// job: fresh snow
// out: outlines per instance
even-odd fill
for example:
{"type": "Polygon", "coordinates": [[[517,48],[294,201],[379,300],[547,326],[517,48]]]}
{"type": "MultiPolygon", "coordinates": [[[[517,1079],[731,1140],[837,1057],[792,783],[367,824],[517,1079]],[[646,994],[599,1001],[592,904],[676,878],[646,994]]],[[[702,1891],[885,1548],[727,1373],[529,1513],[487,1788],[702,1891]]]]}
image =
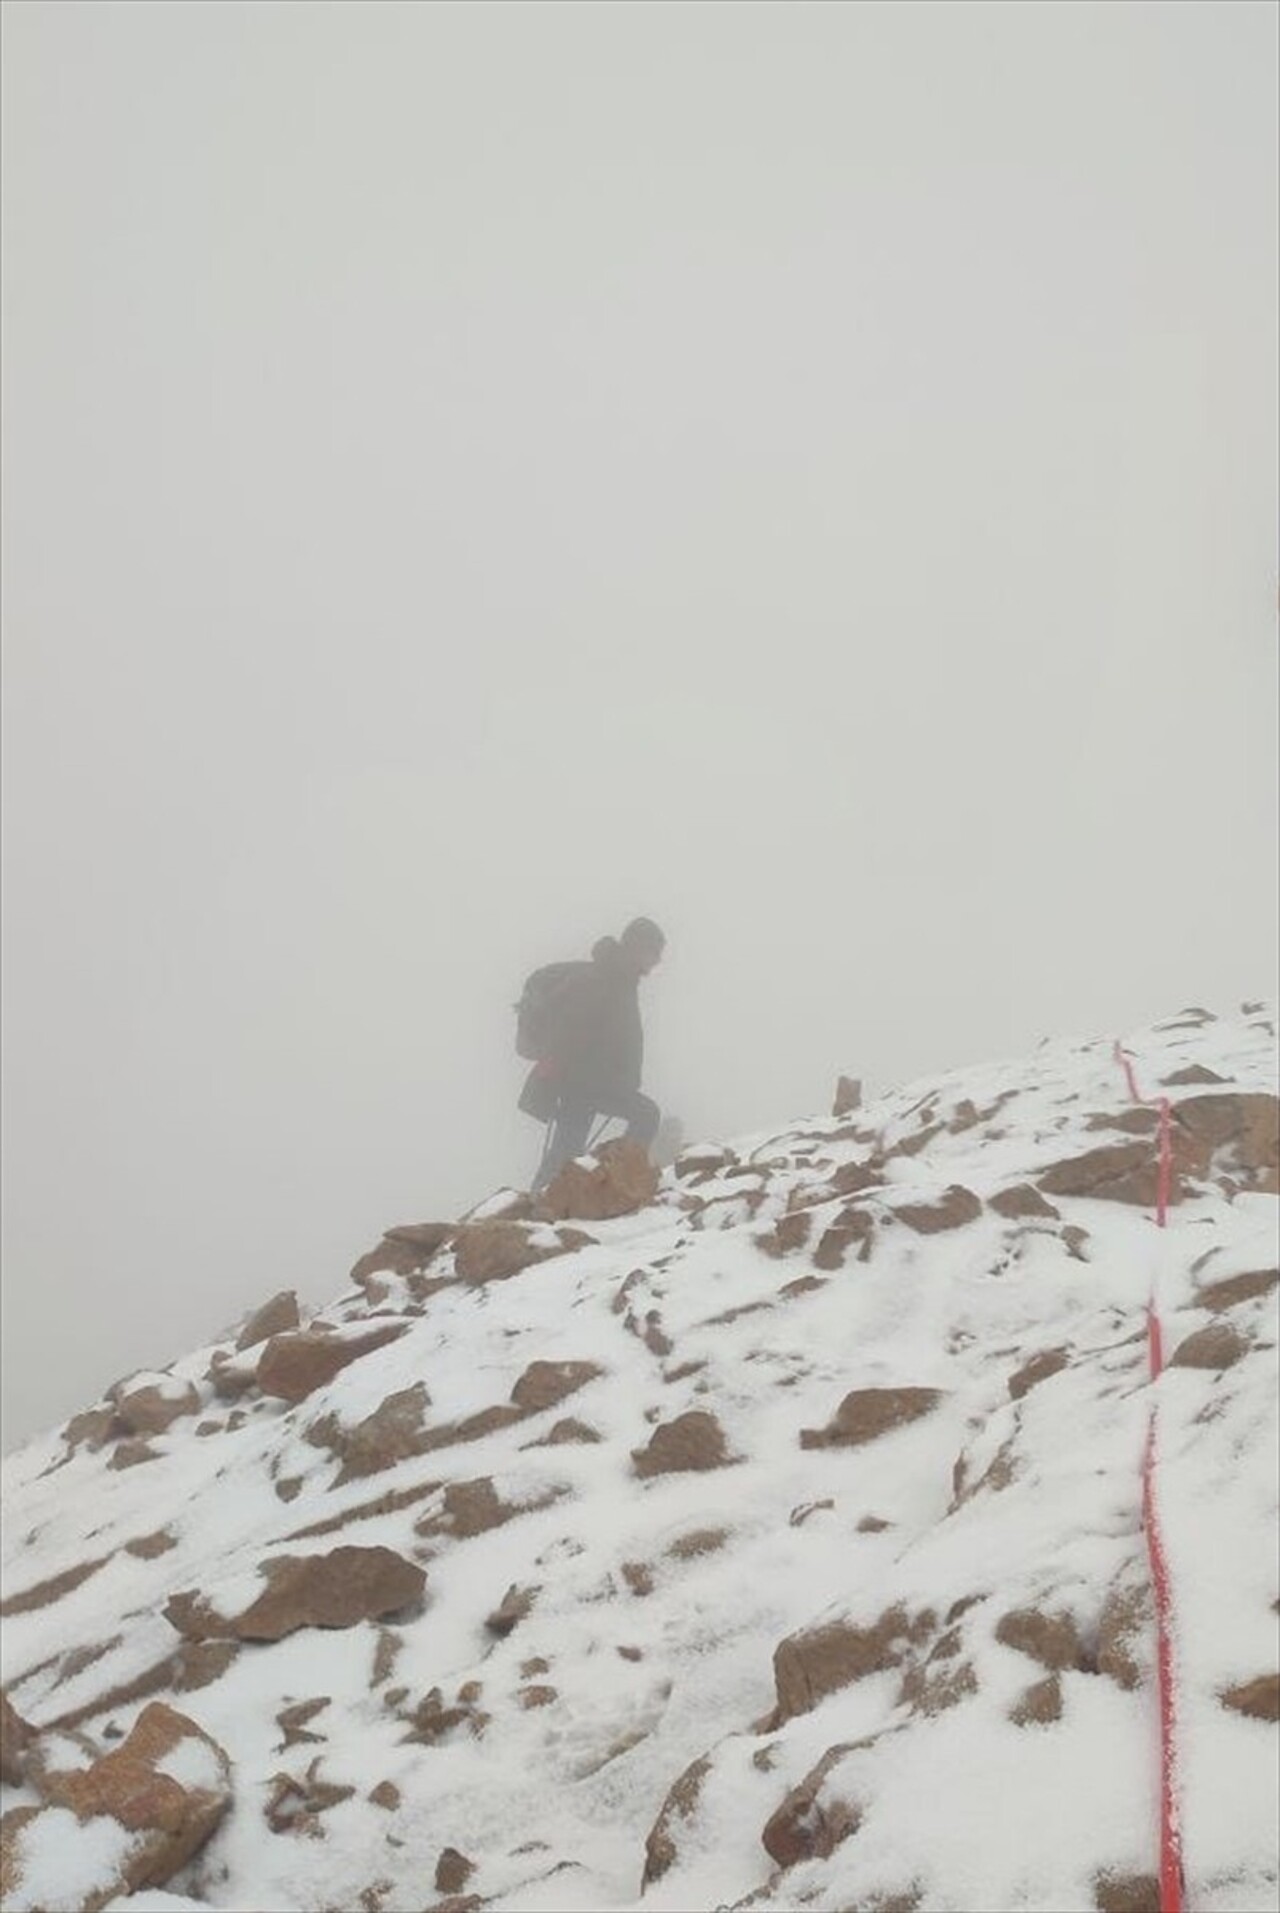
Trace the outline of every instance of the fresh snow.
{"type": "MultiPolygon", "coordinates": [[[[1113,1584],[1146,1584],[1139,1473],[1150,1405],[1158,1404],[1159,1494],[1174,1587],[1186,1869],[1194,1913],[1260,1913],[1277,1900],[1277,1728],[1224,1708],[1221,1693],[1277,1669],[1277,1291],[1213,1316],[1195,1298],[1205,1284],[1277,1264],[1276,1197],[1207,1181],[1173,1208],[1164,1232],[1143,1207],[1054,1197],[1060,1219],[1005,1220],[988,1206],[962,1227],[920,1235],[895,1215],[960,1183],[984,1200],[1084,1150],[1135,1140],[1105,1123],[1133,1110],[1108,1038],[1046,1043],[1030,1057],[919,1082],[839,1119],[823,1118],[682,1156],[647,1211],[587,1228],[596,1244],[483,1287],[450,1286],[417,1303],[408,1282],[388,1276],[378,1310],[404,1314],[411,1327],[295,1407],[251,1392],[233,1407],[211,1394],[208,1345],[148,1379],[203,1403],[151,1442],[159,1459],[113,1472],[110,1453],[43,1436],[4,1462],[2,1678],[16,1708],[39,1729],[76,1717],[103,1747],[146,1703],[109,1701],[178,1644],[162,1610],[171,1593],[196,1588],[229,1615],[263,1590],[262,1562],[282,1554],[384,1544],[427,1568],[420,1615],[245,1647],[213,1683],[165,1697],[228,1750],[235,1805],[204,1852],[162,1892],[133,1896],[129,1908],[394,1909],[429,1905],[440,1850],[457,1847],[477,1868],[463,1890],[509,1912],[764,1907],[869,1908],[898,1894],[922,1913],[1088,1913],[1101,1875],[1151,1875],[1158,1865],[1157,1721],[1149,1630],[1136,1651],[1147,1677],[1135,1688],[1068,1666],[1059,1721],[1019,1728],[1009,1711],[1047,1669],[996,1638],[1000,1617],[1017,1607],[1069,1614],[1089,1644],[1113,1584]],[[894,1605],[937,1617],[925,1653],[962,1602],[953,1631],[974,1690],[930,1716],[901,1699],[902,1668],[873,1673],[774,1727],[774,1650],[785,1637],[834,1619],[868,1627],[894,1605]],[[339,1486],[333,1453],[306,1438],[327,1415],[350,1429],[394,1393],[424,1381],[431,1428],[502,1402],[531,1360],[592,1361],[604,1372],[552,1410],[339,1486]],[[759,1836],[786,1795],[833,1745],[858,1743],[833,1772],[833,1791],[862,1810],[856,1834],[778,1876],[759,1836]],[[938,1388],[935,1411],[859,1447],[801,1447],[853,1388],[938,1388]],[[727,1468],[638,1479],[629,1461],[655,1428],[694,1408],[715,1413],[732,1457],[727,1468]],[[869,1137],[890,1160],[861,1206],[875,1219],[872,1253],[823,1271],[813,1251],[845,1201],[827,1188],[835,1169],[867,1158],[869,1137]],[[1225,1371],[1175,1367],[1148,1384],[1144,1311],[1155,1291],[1170,1353],[1194,1330],[1230,1318],[1249,1348],[1225,1371]],[[468,1540],[414,1532],[441,1509],[445,1484],[481,1477],[525,1513],[468,1540]],[[319,1814],[319,1833],[271,1831],[263,1812],[275,1775],[303,1777],[318,1758],[317,1778],[355,1791],[319,1814]],[[688,1816],[671,1819],[676,1862],[641,1893],[646,1838],[673,1782],[702,1755],[709,1766],[688,1816]],[[436,1687],[447,1706],[471,1691],[468,1716],[432,1745],[405,1742],[413,1706],[436,1687]],[[758,1240],[806,1199],[815,1204],[809,1241],[775,1258],[758,1240]],[[531,1612],[502,1640],[483,1625],[511,1585],[539,1587],[531,1612]],[[1036,1353],[1063,1348],[1068,1363],[1015,1402],[1007,1383],[1036,1353]],[[102,1564],[62,1597],[29,1607],[14,1597],[91,1560],[102,1564]],[[304,1743],[284,1749],[280,1709],[323,1696],[304,1743]],[[599,1442],[529,1448],[567,1416],[591,1425],[599,1442]],[[956,1498],[959,1457],[968,1486],[1010,1462],[1008,1485],[956,1498]],[[389,1490],[430,1489],[389,1513],[359,1512],[389,1490]],[[175,1545],[145,1560],[125,1545],[164,1528],[175,1545]],[[399,1643],[391,1673],[372,1684],[379,1638],[399,1643]],[[346,1525],[310,1540],[297,1531],[345,1513],[346,1525]],[[401,1794],[391,1810],[367,1797],[384,1780],[401,1794]],[[720,1546],[681,1547],[705,1530],[724,1530],[720,1546]]],[[[1187,1015],[1127,1039],[1144,1093],[1194,1063],[1224,1079],[1223,1090],[1276,1093],[1274,1029],[1265,1010],[1225,1019],[1187,1015]]],[[[29,1905],[73,1906],[88,1849],[55,1839],[46,1815],[29,1905]]],[[[318,1318],[346,1336],[366,1329],[372,1303],[350,1286],[318,1318]]],[[[187,1785],[215,1765],[207,1748],[188,1740],[164,1764],[187,1785]]],[[[1220,1086],[1170,1087],[1175,1103],[1220,1086]]]]}

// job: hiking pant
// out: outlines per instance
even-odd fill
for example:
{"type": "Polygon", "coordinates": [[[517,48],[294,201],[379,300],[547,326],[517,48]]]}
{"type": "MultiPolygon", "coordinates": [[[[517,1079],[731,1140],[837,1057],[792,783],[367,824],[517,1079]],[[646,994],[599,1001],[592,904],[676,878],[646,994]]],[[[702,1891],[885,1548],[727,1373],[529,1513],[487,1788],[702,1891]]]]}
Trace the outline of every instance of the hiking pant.
{"type": "Polygon", "coordinates": [[[639,1091],[612,1091],[568,1085],[561,1093],[558,1108],[550,1128],[547,1148],[535,1185],[535,1193],[547,1184],[563,1165],[585,1151],[593,1124],[599,1115],[627,1122],[626,1138],[648,1149],[657,1134],[661,1112],[654,1101],[639,1091]]]}

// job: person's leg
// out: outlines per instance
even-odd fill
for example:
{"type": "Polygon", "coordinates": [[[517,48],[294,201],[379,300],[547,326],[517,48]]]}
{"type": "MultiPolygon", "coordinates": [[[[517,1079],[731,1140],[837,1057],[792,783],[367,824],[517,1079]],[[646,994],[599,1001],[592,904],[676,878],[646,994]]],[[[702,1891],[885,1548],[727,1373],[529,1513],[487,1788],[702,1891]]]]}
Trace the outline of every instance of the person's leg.
{"type": "Polygon", "coordinates": [[[594,1100],[597,1113],[627,1122],[626,1138],[648,1149],[656,1137],[661,1119],[659,1108],[653,1100],[638,1090],[630,1092],[597,1093],[594,1100]]]}
{"type": "Polygon", "coordinates": [[[570,1091],[564,1091],[561,1096],[557,1111],[549,1128],[548,1144],[532,1192],[536,1194],[545,1187],[564,1164],[584,1152],[595,1111],[590,1101],[570,1091]]]}

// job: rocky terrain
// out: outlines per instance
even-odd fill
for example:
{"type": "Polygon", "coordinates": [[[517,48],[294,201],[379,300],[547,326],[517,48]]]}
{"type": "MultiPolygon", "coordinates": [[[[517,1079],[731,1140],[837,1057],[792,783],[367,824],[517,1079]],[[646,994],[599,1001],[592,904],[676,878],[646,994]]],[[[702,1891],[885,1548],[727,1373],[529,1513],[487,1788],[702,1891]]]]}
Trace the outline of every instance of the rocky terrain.
{"type": "Polygon", "coordinates": [[[766,1135],[690,1148],[660,1177],[623,1145],[565,1171],[540,1203],[503,1191],[469,1216],[390,1228],[329,1306],[304,1317],[290,1292],[164,1371],[136,1374],[4,1463],[0,1891],[10,1912],[113,1907],[414,1910],[813,1908],[874,1913],[1138,1913],[1157,1906],[1158,1737],[1140,1457],[1156,1401],[1159,1494],[1173,1581],[1182,1824],[1189,1905],[1199,1913],[1257,1913],[1276,1904],[1278,1767],[1277,1124],[1274,1025],[1261,1004],[1229,1017],[1192,1010],[1126,1039],[1143,1090],[1172,1102],[1173,1178],[1168,1228],[1156,1228],[1156,1110],[1132,1100],[1109,1039],[1048,1042],[1027,1058],[919,1083],[865,1106],[843,1080],[835,1113],[766,1135]],[[1145,1310],[1154,1289],[1170,1366],[1149,1384],[1145,1310]]]}

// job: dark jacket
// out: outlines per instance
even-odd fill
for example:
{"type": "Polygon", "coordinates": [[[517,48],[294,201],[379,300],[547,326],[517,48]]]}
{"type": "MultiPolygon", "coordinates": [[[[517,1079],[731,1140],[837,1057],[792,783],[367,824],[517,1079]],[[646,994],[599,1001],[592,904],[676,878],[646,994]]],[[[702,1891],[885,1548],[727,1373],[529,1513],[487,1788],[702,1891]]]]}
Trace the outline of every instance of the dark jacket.
{"type": "Polygon", "coordinates": [[[583,964],[566,1004],[561,1035],[553,1061],[561,1081],[577,1089],[627,1093],[640,1089],[643,1065],[643,1033],[638,997],[638,976],[615,937],[605,937],[594,946],[591,962],[583,964]]]}

